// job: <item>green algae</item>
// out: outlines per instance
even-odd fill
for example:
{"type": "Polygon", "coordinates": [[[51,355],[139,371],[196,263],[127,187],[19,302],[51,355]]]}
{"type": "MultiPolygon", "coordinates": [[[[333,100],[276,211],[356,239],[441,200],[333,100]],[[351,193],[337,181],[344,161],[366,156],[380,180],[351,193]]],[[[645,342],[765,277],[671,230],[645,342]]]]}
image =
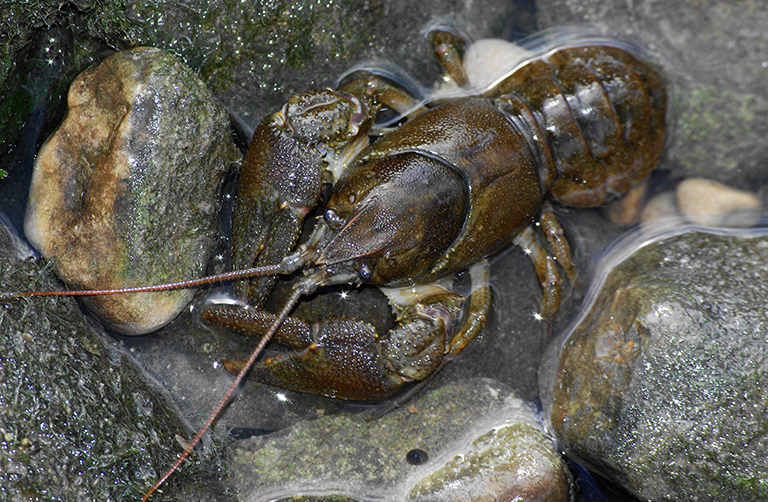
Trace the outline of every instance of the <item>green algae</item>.
{"type": "MultiPolygon", "coordinates": [[[[90,327],[72,298],[19,298],[0,303],[0,493],[5,500],[74,501],[104,501],[137,500],[176,458],[181,449],[177,439],[187,437],[188,431],[157,390],[148,385],[125,355],[118,352],[90,327]]],[[[0,230],[0,288],[4,291],[23,291],[60,288],[42,262],[17,256],[18,246],[3,226],[0,230]]],[[[215,481],[216,462],[205,457],[206,464],[186,467],[156,500],[175,500],[183,486],[200,477],[215,481]]],[[[187,500],[196,500],[194,493],[187,500]]]]}

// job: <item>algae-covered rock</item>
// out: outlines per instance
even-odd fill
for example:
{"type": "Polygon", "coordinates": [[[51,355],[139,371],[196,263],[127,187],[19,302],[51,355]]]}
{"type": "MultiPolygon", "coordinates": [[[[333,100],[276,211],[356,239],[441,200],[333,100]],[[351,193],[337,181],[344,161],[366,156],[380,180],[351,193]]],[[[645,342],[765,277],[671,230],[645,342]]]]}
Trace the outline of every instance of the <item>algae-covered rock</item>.
{"type": "MultiPolygon", "coordinates": [[[[203,84],[177,57],[157,49],[140,48],[115,54],[80,74],[70,86],[67,117],[38,152],[25,220],[25,233],[33,246],[52,262],[54,271],[76,289],[111,289],[177,281],[202,276],[217,235],[222,182],[230,164],[238,158],[231,136],[227,115],[203,84]]],[[[144,334],[155,330],[175,317],[190,302],[195,290],[184,289],[166,292],[90,297],[82,301],[113,329],[128,334],[144,334]]]]}
{"type": "MultiPolygon", "coordinates": [[[[117,351],[90,327],[72,298],[37,297],[0,302],[0,474],[0,493],[8,501],[108,501],[139,500],[144,492],[171,464],[181,450],[178,439],[188,437],[188,432],[157,390],[147,384],[125,355],[117,351]]],[[[25,291],[57,287],[52,276],[41,261],[24,259],[32,254],[12,236],[5,225],[0,225],[0,288],[4,291],[25,291]]],[[[209,477],[208,494],[217,493],[225,500],[222,490],[206,471],[216,474],[216,463],[207,458],[209,464],[203,471],[198,466],[186,468],[157,500],[178,500],[170,496],[191,480],[209,477]]],[[[185,500],[199,500],[204,495],[186,490],[185,500]]]]}
{"type": "Polygon", "coordinates": [[[487,501],[508,500],[515,494],[522,496],[521,500],[567,500],[569,481],[561,457],[543,431],[530,406],[510,393],[504,386],[492,380],[475,378],[462,383],[442,386],[410,402],[408,406],[369,421],[365,415],[339,414],[296,425],[282,432],[239,441],[235,448],[231,466],[232,480],[249,500],[268,500],[288,496],[333,494],[363,500],[371,499],[391,501],[465,500],[469,493],[487,501]]]}
{"type": "Polygon", "coordinates": [[[609,273],[589,311],[565,340],[554,345],[543,365],[541,385],[545,412],[558,441],[567,454],[600,471],[644,500],[759,500],[768,497],[768,320],[764,312],[768,299],[768,237],[764,233],[756,236],[728,235],[690,231],[643,246],[609,273]]]}
{"type": "Polygon", "coordinates": [[[525,410],[523,412],[507,419],[506,423],[496,426],[476,439],[458,454],[419,482],[411,491],[409,500],[421,502],[450,500],[457,502],[504,502],[512,500],[531,502],[565,502],[569,500],[570,492],[567,473],[560,455],[538,424],[531,423],[530,417],[525,417],[525,410]]]}

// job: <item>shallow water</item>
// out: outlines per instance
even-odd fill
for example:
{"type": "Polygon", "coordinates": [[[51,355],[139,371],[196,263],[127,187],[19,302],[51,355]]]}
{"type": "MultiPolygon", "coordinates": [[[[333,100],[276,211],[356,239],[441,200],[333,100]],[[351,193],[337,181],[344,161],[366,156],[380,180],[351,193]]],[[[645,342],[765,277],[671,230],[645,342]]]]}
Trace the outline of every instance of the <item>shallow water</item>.
{"type": "MultiPolygon", "coordinates": [[[[575,315],[582,298],[586,295],[598,260],[614,241],[623,234],[623,230],[608,223],[599,211],[564,210],[562,216],[582,271],[570,300],[564,305],[550,332],[532,316],[538,309],[538,286],[532,267],[519,249],[511,249],[494,260],[493,285],[496,296],[493,317],[484,333],[427,385],[433,386],[474,377],[492,378],[513,389],[518,396],[536,402],[538,398],[538,361],[547,339],[566,325],[575,315]]],[[[199,427],[231,381],[232,376],[221,368],[220,360],[248,352],[254,342],[201,324],[196,314],[211,292],[201,290],[191,311],[187,311],[168,327],[153,335],[144,337],[113,336],[115,343],[124,347],[172,396],[193,429],[199,427]]],[[[62,116],[60,77],[68,71],[60,58],[41,58],[27,62],[29,76],[27,84],[34,101],[27,114],[21,131],[1,161],[11,175],[0,183],[0,206],[16,229],[21,230],[27,189],[35,153],[46,136],[51,133],[62,116]]],[[[249,383],[219,422],[218,433],[227,430],[238,438],[260,435],[283,429],[291,424],[332,413],[363,413],[388,404],[353,404],[289,392],[249,383]]],[[[584,486],[583,500],[631,500],[609,485],[598,483],[595,489],[589,489],[588,473],[573,466],[584,486]]],[[[233,91],[223,97],[233,113],[242,117],[253,127],[260,105],[246,105],[246,99],[233,91]]],[[[335,289],[324,299],[335,309],[349,308],[351,300],[343,298],[335,289]]],[[[352,297],[363,297],[366,303],[380,301],[375,290],[350,291],[352,297]]],[[[51,47],[67,49],[45,41],[38,48],[41,54],[51,47]]],[[[225,43],[219,40],[209,45],[211,53],[225,43]]],[[[663,174],[654,178],[659,187],[666,183],[663,174]]],[[[532,26],[518,26],[510,30],[533,31],[532,26]]],[[[203,63],[190,57],[190,63],[202,67],[203,63]]],[[[182,21],[175,21],[175,30],[182,30],[182,21]]],[[[60,33],[51,31],[51,38],[61,39],[60,33]]],[[[181,53],[194,52],[185,45],[181,53]]],[[[281,92],[291,90],[287,83],[281,92]]]]}

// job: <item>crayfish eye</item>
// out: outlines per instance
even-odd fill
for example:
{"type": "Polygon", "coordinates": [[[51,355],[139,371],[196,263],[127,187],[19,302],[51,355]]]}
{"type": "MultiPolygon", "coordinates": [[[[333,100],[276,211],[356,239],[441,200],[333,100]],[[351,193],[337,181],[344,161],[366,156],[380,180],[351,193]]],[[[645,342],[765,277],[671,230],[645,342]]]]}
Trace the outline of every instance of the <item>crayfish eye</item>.
{"type": "Polygon", "coordinates": [[[372,271],[367,261],[361,260],[358,264],[359,269],[358,274],[361,280],[368,281],[372,276],[372,271]]]}
{"type": "Polygon", "coordinates": [[[341,227],[344,222],[342,218],[332,209],[327,209],[324,214],[324,218],[331,228],[335,230],[341,227]]]}

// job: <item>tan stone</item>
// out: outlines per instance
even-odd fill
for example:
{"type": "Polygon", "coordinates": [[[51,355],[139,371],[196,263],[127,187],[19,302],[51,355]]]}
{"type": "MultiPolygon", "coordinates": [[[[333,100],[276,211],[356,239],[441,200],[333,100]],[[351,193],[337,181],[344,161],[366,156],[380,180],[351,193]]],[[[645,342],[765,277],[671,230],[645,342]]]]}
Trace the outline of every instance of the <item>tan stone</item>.
{"type": "Polygon", "coordinates": [[[711,180],[700,178],[691,178],[684,181],[678,185],[676,193],[678,206],[688,221],[695,224],[716,226],[745,227],[753,226],[758,220],[762,210],[759,198],[754,194],[733,188],[711,180]]]}
{"type": "MultiPolygon", "coordinates": [[[[76,78],[69,89],[67,114],[61,125],[42,147],[36,160],[25,223],[25,234],[36,249],[51,262],[55,272],[74,289],[108,289],[135,286],[193,278],[202,274],[217,230],[219,192],[224,173],[236,155],[229,131],[227,115],[200,80],[176,57],[158,49],[140,48],[114,54],[99,64],[89,67],[76,78]]],[[[86,304],[116,330],[129,334],[143,334],[154,330],[173,319],[190,301],[195,290],[180,290],[168,292],[88,297],[86,304]]]]}

